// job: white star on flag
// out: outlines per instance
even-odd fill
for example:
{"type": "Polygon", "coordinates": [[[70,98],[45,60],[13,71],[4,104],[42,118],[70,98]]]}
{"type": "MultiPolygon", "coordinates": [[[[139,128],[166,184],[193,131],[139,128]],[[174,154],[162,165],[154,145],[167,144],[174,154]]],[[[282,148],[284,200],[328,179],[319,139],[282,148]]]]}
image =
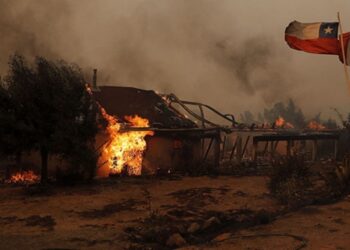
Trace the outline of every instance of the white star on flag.
{"type": "Polygon", "coordinates": [[[333,30],[333,27],[332,29],[329,25],[326,29],[324,29],[325,34],[331,34],[333,30]]]}

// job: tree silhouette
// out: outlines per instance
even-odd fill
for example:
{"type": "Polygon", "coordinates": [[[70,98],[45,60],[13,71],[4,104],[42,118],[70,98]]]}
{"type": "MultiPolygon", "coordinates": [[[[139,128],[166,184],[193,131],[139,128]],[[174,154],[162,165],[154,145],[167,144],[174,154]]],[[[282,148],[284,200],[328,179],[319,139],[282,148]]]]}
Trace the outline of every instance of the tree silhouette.
{"type": "Polygon", "coordinates": [[[44,183],[48,180],[48,156],[51,154],[56,154],[61,156],[70,161],[74,160],[79,162],[74,162],[77,171],[84,167],[86,163],[89,163],[90,175],[92,177],[97,158],[94,154],[93,144],[95,136],[98,131],[98,124],[97,119],[99,110],[95,102],[92,97],[86,89],[84,77],[80,69],[75,65],[68,64],[63,61],[50,61],[42,57],[37,57],[35,61],[34,66],[30,66],[22,56],[14,55],[9,62],[10,69],[5,81],[7,88],[8,95],[15,105],[16,120],[22,121],[27,127],[26,135],[29,139],[25,147],[40,151],[41,159],[41,182],[44,183]],[[85,156],[82,156],[81,152],[84,152],[85,156]]]}

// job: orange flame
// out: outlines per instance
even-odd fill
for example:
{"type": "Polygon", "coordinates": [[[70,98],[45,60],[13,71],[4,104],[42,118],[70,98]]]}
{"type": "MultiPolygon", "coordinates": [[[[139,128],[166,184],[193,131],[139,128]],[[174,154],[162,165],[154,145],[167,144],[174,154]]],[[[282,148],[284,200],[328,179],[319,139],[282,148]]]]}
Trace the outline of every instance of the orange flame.
{"type": "Polygon", "coordinates": [[[282,127],[285,123],[285,121],[283,117],[278,117],[275,122],[275,125],[278,127],[282,127]]]}
{"type": "Polygon", "coordinates": [[[291,123],[284,121],[286,120],[282,117],[280,116],[276,119],[275,124],[275,126],[280,128],[284,127],[285,128],[294,128],[294,127],[291,123]]]}
{"type": "MultiPolygon", "coordinates": [[[[142,168],[143,154],[147,146],[145,138],[148,135],[152,136],[155,132],[151,131],[136,131],[120,132],[121,125],[118,122],[116,118],[110,115],[102,108],[101,109],[103,117],[108,121],[108,125],[106,131],[109,137],[109,142],[103,147],[103,151],[101,157],[108,165],[110,174],[119,174],[126,171],[128,175],[141,175],[142,168]]],[[[131,127],[149,127],[149,121],[136,115],[134,116],[127,116],[123,117],[131,124],[131,127]]]]}
{"type": "Polygon", "coordinates": [[[38,176],[32,171],[22,171],[12,175],[10,179],[6,181],[6,183],[21,184],[31,184],[38,183],[39,181],[39,176],[38,176]]]}
{"type": "Polygon", "coordinates": [[[310,129],[317,130],[322,130],[327,128],[323,125],[318,123],[319,122],[314,121],[310,121],[308,125],[309,130],[310,129]]]}

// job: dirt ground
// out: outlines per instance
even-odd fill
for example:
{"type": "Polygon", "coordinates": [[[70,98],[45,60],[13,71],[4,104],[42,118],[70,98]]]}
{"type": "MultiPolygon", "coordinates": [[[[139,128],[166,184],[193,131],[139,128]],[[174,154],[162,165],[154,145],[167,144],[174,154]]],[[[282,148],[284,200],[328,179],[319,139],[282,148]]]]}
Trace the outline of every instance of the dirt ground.
{"type": "Polygon", "coordinates": [[[36,194],[33,190],[5,185],[0,186],[0,249],[171,249],[180,246],[184,249],[350,249],[350,197],[333,204],[320,206],[308,206],[293,212],[286,212],[286,208],[273,199],[267,188],[268,177],[237,177],[221,176],[216,178],[206,177],[182,177],[169,179],[165,178],[115,178],[96,181],[93,185],[80,185],[67,187],[52,187],[47,194],[36,194]],[[180,245],[173,244],[168,238],[174,228],[186,239],[180,245]],[[159,231],[146,231],[151,228],[159,231]],[[151,237],[146,237],[151,232],[151,237]]]}
{"type": "Polygon", "coordinates": [[[237,234],[233,234],[224,241],[220,242],[211,246],[203,246],[198,249],[303,249],[324,249],[335,250],[350,249],[350,197],[334,204],[319,206],[310,206],[303,208],[296,212],[285,215],[278,218],[272,223],[267,225],[254,227],[244,230],[239,231],[237,234]]]}

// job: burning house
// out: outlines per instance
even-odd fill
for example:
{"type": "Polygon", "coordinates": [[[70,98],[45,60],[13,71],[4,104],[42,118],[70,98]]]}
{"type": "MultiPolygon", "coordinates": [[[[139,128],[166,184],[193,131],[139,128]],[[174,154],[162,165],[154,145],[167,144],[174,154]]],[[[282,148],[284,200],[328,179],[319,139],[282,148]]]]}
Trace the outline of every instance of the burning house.
{"type": "Polygon", "coordinates": [[[198,164],[200,152],[200,135],[196,124],[174,109],[170,108],[162,97],[153,91],[127,87],[105,86],[100,86],[94,89],[93,94],[98,103],[103,107],[105,117],[109,123],[105,134],[100,134],[97,139],[97,147],[101,149],[101,156],[99,170],[99,175],[105,176],[111,174],[117,174],[126,173],[130,175],[153,174],[160,172],[170,172],[178,170],[190,168],[198,164]]]}

